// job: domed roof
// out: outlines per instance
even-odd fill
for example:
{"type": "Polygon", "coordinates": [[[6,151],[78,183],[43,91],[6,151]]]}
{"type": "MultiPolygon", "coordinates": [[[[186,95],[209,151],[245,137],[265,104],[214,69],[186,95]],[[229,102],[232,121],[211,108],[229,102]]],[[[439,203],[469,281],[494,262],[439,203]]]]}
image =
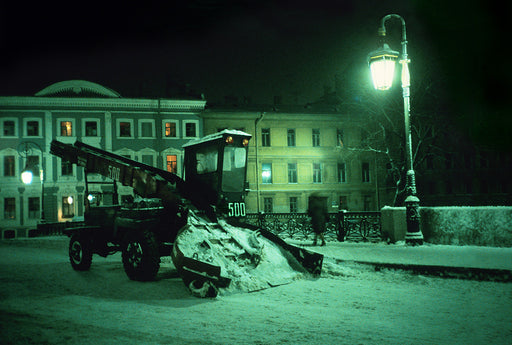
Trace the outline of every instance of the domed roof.
{"type": "Polygon", "coordinates": [[[69,80],[55,83],[43,89],[35,94],[35,96],[45,96],[50,97],[54,96],[61,97],[97,97],[120,98],[120,94],[113,90],[93,82],[82,80],[69,80]]]}

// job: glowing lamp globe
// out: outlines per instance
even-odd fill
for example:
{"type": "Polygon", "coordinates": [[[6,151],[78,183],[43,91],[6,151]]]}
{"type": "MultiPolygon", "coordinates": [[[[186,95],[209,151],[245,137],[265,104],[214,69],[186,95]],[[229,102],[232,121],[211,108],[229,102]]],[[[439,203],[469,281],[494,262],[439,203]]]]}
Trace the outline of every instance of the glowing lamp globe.
{"type": "Polygon", "coordinates": [[[21,175],[22,182],[27,185],[32,183],[33,177],[33,173],[31,171],[27,170],[26,170],[22,172],[21,175]]]}
{"type": "Polygon", "coordinates": [[[399,53],[390,49],[389,45],[384,44],[382,48],[371,52],[368,56],[368,62],[370,69],[374,86],[378,90],[388,90],[392,86],[394,75],[395,68],[395,64],[398,58],[399,53]]]}

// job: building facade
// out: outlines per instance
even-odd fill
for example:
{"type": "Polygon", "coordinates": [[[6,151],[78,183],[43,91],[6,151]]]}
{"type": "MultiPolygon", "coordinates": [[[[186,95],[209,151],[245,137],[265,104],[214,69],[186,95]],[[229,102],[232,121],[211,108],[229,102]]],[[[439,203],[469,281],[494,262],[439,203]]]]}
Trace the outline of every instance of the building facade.
{"type": "Polygon", "coordinates": [[[385,162],[373,152],[353,150],[349,151],[345,149],[346,145],[357,146],[361,139],[361,125],[356,117],[333,111],[315,111],[303,108],[272,110],[266,112],[245,110],[214,108],[206,109],[203,114],[205,135],[228,128],[242,130],[253,136],[249,145],[248,172],[249,192],[246,198],[247,213],[263,212],[268,213],[289,213],[306,212],[308,207],[308,196],[315,192],[326,198],[330,212],[336,212],[340,209],[354,211],[377,210],[388,202],[391,194],[384,184],[385,162]]]}
{"type": "MultiPolygon", "coordinates": [[[[75,80],[61,82],[51,85],[32,96],[0,97],[0,226],[1,230],[34,228],[41,219],[47,222],[67,221],[84,215],[84,175],[81,168],[67,164],[49,153],[52,139],[71,144],[78,140],[90,145],[182,175],[183,145],[187,141],[203,136],[203,123],[200,114],[204,109],[206,101],[202,100],[141,99],[122,98],[117,92],[91,82],[75,80]],[[31,184],[25,185],[20,177],[23,170],[30,170],[35,173],[31,184]]],[[[119,192],[122,198],[133,193],[130,187],[120,187],[119,192]]],[[[111,187],[98,184],[92,191],[108,193],[111,187]]],[[[89,176],[90,181],[104,181],[103,176],[89,176]]],[[[97,203],[109,201],[97,199],[97,203]]]]}

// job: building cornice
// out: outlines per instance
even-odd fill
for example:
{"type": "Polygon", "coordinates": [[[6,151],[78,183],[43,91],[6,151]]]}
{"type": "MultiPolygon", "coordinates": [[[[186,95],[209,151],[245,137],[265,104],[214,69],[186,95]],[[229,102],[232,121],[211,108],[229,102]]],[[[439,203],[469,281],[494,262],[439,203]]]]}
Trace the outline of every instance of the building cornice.
{"type": "Polygon", "coordinates": [[[160,99],[145,99],[123,98],[81,98],[47,97],[21,96],[5,96],[0,98],[0,109],[13,108],[59,109],[73,109],[94,110],[98,109],[107,110],[121,110],[125,109],[136,110],[167,111],[193,111],[195,112],[204,110],[206,104],[206,100],[182,100],[160,99]]]}

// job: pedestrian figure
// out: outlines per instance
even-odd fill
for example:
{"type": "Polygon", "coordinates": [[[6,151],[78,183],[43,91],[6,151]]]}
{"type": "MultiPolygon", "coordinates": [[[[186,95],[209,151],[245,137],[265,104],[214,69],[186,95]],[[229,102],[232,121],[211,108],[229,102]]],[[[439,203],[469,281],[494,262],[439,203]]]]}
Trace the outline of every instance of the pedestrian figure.
{"type": "Polygon", "coordinates": [[[313,245],[317,245],[318,239],[322,240],[321,241],[321,246],[325,246],[325,241],[324,234],[328,217],[326,202],[326,198],[321,196],[317,193],[312,193],[309,198],[308,214],[311,218],[314,234],[314,238],[313,245]]]}

